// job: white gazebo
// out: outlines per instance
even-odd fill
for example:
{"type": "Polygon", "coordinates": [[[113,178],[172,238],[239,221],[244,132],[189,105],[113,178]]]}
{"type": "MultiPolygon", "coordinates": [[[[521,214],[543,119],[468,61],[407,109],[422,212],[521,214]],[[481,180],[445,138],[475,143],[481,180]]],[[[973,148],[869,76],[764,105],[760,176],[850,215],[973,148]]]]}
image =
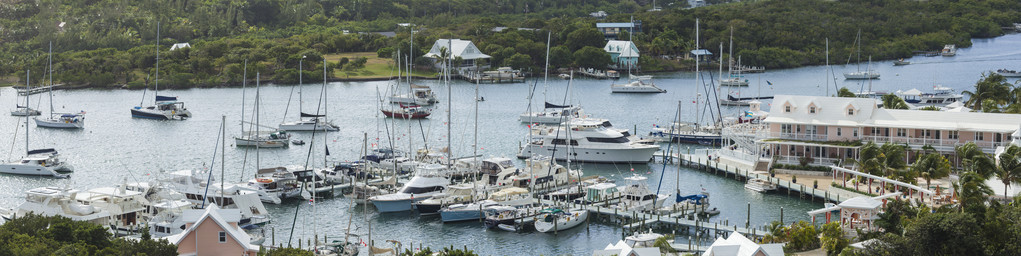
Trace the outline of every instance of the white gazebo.
{"type": "Polygon", "coordinates": [[[860,229],[870,231],[874,231],[878,228],[874,226],[874,222],[878,217],[889,198],[895,198],[901,195],[900,191],[875,197],[859,196],[844,201],[839,204],[830,206],[826,208],[810,211],[808,213],[812,218],[814,224],[816,215],[825,213],[826,223],[831,222],[832,213],[839,212],[840,220],[840,224],[843,229],[850,230],[860,229]]]}
{"type": "Polygon", "coordinates": [[[782,243],[764,244],[758,244],[748,239],[738,232],[734,232],[727,238],[721,237],[717,238],[713,243],[701,256],[780,256],[785,255],[782,243]]]}
{"type": "MultiPolygon", "coordinates": [[[[458,39],[438,39],[434,44],[428,53],[423,56],[433,59],[435,67],[442,70],[444,67],[443,56],[443,52],[450,50],[452,59],[461,59],[461,63],[454,63],[453,69],[459,71],[474,70],[478,61],[492,57],[483,53],[470,41],[458,39]]],[[[483,69],[490,68],[488,63],[477,68],[483,69]]]]}

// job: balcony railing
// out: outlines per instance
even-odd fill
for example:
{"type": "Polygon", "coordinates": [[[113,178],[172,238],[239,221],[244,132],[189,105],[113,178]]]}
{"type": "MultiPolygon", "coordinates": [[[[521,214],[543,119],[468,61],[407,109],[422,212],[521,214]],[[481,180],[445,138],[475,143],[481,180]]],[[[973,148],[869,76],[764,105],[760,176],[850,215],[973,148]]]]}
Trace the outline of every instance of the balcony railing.
{"type": "Polygon", "coordinates": [[[892,136],[861,136],[861,140],[864,142],[869,142],[869,141],[880,144],[885,143],[890,143],[907,144],[913,146],[920,146],[929,145],[938,148],[951,148],[971,142],[975,144],[984,151],[993,152],[998,146],[1005,146],[1009,144],[1009,142],[1001,141],[1002,142],[982,141],[961,141],[957,139],[942,139],[920,138],[916,138],[892,136]]]}
{"type": "Polygon", "coordinates": [[[794,140],[820,141],[828,141],[828,135],[826,134],[797,133],[785,133],[781,132],[779,133],[772,133],[770,137],[775,138],[794,140]]]}
{"type": "MultiPolygon", "coordinates": [[[[839,163],[840,159],[836,158],[820,157],[813,157],[811,162],[807,163],[810,165],[823,166],[827,166],[834,165],[839,163]]],[[[799,165],[800,161],[803,156],[774,156],[776,159],[776,163],[799,165]]]]}

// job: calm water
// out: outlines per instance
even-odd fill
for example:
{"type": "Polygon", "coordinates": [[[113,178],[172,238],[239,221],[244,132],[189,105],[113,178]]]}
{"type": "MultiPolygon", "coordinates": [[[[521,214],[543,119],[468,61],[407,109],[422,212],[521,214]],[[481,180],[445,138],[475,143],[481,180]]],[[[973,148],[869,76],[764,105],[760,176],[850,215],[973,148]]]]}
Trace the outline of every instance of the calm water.
{"type": "MultiPolygon", "coordinates": [[[[142,91],[108,90],[55,91],[53,97],[58,112],[87,111],[86,130],[76,131],[40,129],[30,124],[31,148],[53,147],[61,151],[65,160],[73,164],[77,171],[67,180],[0,175],[0,207],[14,207],[23,201],[23,191],[39,186],[66,186],[81,189],[115,185],[123,180],[148,181],[173,170],[206,168],[211,162],[222,115],[227,119],[226,181],[237,182],[252,176],[256,161],[263,167],[305,163],[311,145],[256,151],[234,148],[231,139],[241,130],[242,90],[238,88],[177,90],[160,93],[180,97],[195,116],[189,120],[164,122],[129,118],[129,108],[140,103],[142,91]]],[[[488,231],[478,222],[443,224],[435,217],[421,217],[416,214],[378,214],[371,207],[353,207],[343,197],[319,201],[315,215],[307,203],[296,201],[269,206],[274,218],[267,231],[276,230],[276,243],[286,243],[296,208],[299,212],[293,241],[310,239],[313,232],[341,238],[350,218],[354,232],[367,239],[370,224],[373,238],[379,244],[388,239],[434,247],[467,245],[486,255],[538,254],[553,255],[585,255],[621,238],[620,227],[597,223],[555,235],[488,231]]],[[[757,226],[779,218],[779,207],[785,207],[785,220],[808,219],[806,212],[822,205],[782,195],[764,195],[744,190],[741,182],[684,168],[655,164],[621,165],[581,165],[586,175],[601,175],[617,179],[634,172],[649,176],[650,188],[662,187],[663,193],[672,193],[676,187],[683,194],[693,194],[704,188],[712,194],[711,203],[723,212],[712,220],[744,224],[747,202],[752,204],[751,223],[757,226]]],[[[647,134],[652,125],[669,123],[680,100],[685,120],[696,119],[692,102],[696,98],[693,72],[657,74],[655,83],[669,93],[650,95],[622,95],[609,93],[610,81],[578,79],[567,93],[567,81],[551,78],[545,97],[551,102],[580,104],[591,116],[611,119],[616,126],[637,129],[636,134],[647,134]]],[[[913,65],[895,67],[889,62],[872,63],[883,78],[872,82],[873,91],[893,91],[917,88],[927,92],[936,83],[960,90],[970,89],[983,72],[1000,68],[1021,69],[1021,35],[1014,34],[992,39],[975,40],[973,48],[959,49],[957,57],[917,57],[909,59],[913,65]]],[[[310,165],[323,166],[322,142],[330,147],[329,161],[356,159],[362,146],[362,134],[367,132],[372,144],[387,144],[385,120],[378,114],[377,92],[386,95],[390,82],[329,82],[328,117],[341,127],[341,131],[317,135],[311,151],[310,165]]],[[[430,119],[410,122],[395,120],[389,128],[398,135],[394,145],[407,150],[409,139],[415,148],[423,147],[423,138],[431,147],[446,146],[447,103],[452,103],[451,140],[454,155],[471,155],[474,130],[474,85],[459,81],[450,85],[452,100],[448,100],[447,87],[438,81],[418,81],[431,86],[441,100],[430,119]]],[[[526,84],[483,84],[478,93],[486,99],[478,104],[478,154],[513,157],[528,128],[517,121],[517,115],[527,110],[530,81],[526,84]]],[[[739,91],[742,96],[785,94],[825,95],[825,67],[816,66],[747,75],[752,85],[739,91]]],[[[0,114],[0,157],[7,159],[22,157],[24,150],[24,119],[0,114]]],[[[281,122],[292,86],[262,85],[261,121],[272,127],[281,122]]],[[[855,70],[855,66],[833,65],[838,85],[856,90],[869,85],[842,79],[841,73],[855,70]]],[[[321,84],[305,84],[305,112],[314,112],[321,84]]],[[[0,90],[0,103],[13,110],[16,93],[7,87],[0,90]]],[[[32,96],[33,105],[46,112],[49,108],[46,94],[32,96]]],[[[246,118],[250,117],[254,89],[248,88],[246,118]]],[[[541,104],[543,92],[541,81],[533,102],[541,104]]],[[[745,108],[723,108],[724,116],[740,112],[745,108]]],[[[311,142],[311,133],[295,133],[298,138],[311,142]]],[[[290,106],[291,117],[296,116],[296,99],[290,106]]],[[[846,56],[830,56],[835,60],[846,60],[846,56]]],[[[146,102],[153,100],[149,91],[146,102]]]]}

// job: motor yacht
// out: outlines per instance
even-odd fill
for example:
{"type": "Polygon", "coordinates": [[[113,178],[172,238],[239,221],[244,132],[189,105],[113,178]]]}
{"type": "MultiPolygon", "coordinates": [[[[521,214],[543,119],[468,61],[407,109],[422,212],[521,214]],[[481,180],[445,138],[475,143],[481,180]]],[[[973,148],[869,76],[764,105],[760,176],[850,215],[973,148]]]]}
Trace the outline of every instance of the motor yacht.
{"type": "Polygon", "coordinates": [[[625,210],[638,211],[652,210],[660,208],[670,196],[662,194],[656,194],[648,188],[647,181],[648,178],[636,174],[632,176],[625,178],[628,184],[620,190],[621,197],[619,203],[613,207],[625,210]]]}
{"type": "Polygon", "coordinates": [[[293,170],[298,170],[300,167],[289,166],[285,167],[264,168],[258,170],[254,179],[249,180],[246,186],[257,191],[260,199],[264,202],[278,204],[285,199],[299,197],[301,192],[301,188],[296,176],[293,174],[293,170]]]}
{"type": "Polygon", "coordinates": [[[566,160],[569,156],[573,161],[586,162],[615,163],[642,163],[650,161],[654,153],[659,150],[659,146],[639,142],[615,129],[609,129],[603,126],[603,122],[582,120],[557,127],[551,126],[531,127],[529,136],[531,140],[521,147],[518,158],[528,158],[533,155],[550,156],[558,160],[566,160]]]}
{"type": "Polygon", "coordinates": [[[664,93],[667,91],[660,88],[655,85],[652,81],[652,76],[640,76],[630,75],[631,81],[625,84],[611,84],[611,93],[664,93]]]}
{"type": "Polygon", "coordinates": [[[396,212],[409,211],[413,210],[414,203],[431,198],[432,196],[444,191],[449,184],[449,180],[444,173],[446,168],[438,164],[430,164],[419,167],[414,177],[403,186],[397,193],[376,196],[368,198],[380,213],[391,212],[396,212]]]}
{"type": "Polygon", "coordinates": [[[540,111],[522,113],[519,117],[519,121],[522,122],[532,124],[557,124],[569,121],[574,118],[581,117],[582,110],[580,106],[564,105],[557,105],[546,102],[544,110],[540,111]]]}
{"type": "Polygon", "coordinates": [[[466,183],[449,185],[443,192],[435,194],[430,198],[414,203],[416,209],[423,215],[437,214],[442,209],[446,206],[471,202],[480,196],[477,195],[478,186],[476,184],[466,183]]]}
{"type": "Polygon", "coordinates": [[[777,188],[776,184],[766,180],[756,178],[754,179],[748,180],[744,187],[750,190],[762,193],[764,193],[776,190],[777,188]]]}

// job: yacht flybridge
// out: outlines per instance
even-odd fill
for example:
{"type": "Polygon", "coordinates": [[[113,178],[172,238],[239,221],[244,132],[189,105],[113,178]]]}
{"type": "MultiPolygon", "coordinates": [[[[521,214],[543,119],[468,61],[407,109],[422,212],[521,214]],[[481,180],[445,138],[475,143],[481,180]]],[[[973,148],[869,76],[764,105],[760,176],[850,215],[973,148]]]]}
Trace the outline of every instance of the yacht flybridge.
{"type": "Polygon", "coordinates": [[[582,119],[575,122],[567,122],[561,126],[537,126],[530,129],[529,140],[526,145],[522,146],[518,155],[519,158],[528,158],[534,155],[545,156],[550,156],[558,160],[567,160],[569,156],[571,160],[583,162],[626,163],[637,163],[648,162],[660,147],[638,141],[616,129],[607,128],[602,120],[594,119],[582,119]]]}

